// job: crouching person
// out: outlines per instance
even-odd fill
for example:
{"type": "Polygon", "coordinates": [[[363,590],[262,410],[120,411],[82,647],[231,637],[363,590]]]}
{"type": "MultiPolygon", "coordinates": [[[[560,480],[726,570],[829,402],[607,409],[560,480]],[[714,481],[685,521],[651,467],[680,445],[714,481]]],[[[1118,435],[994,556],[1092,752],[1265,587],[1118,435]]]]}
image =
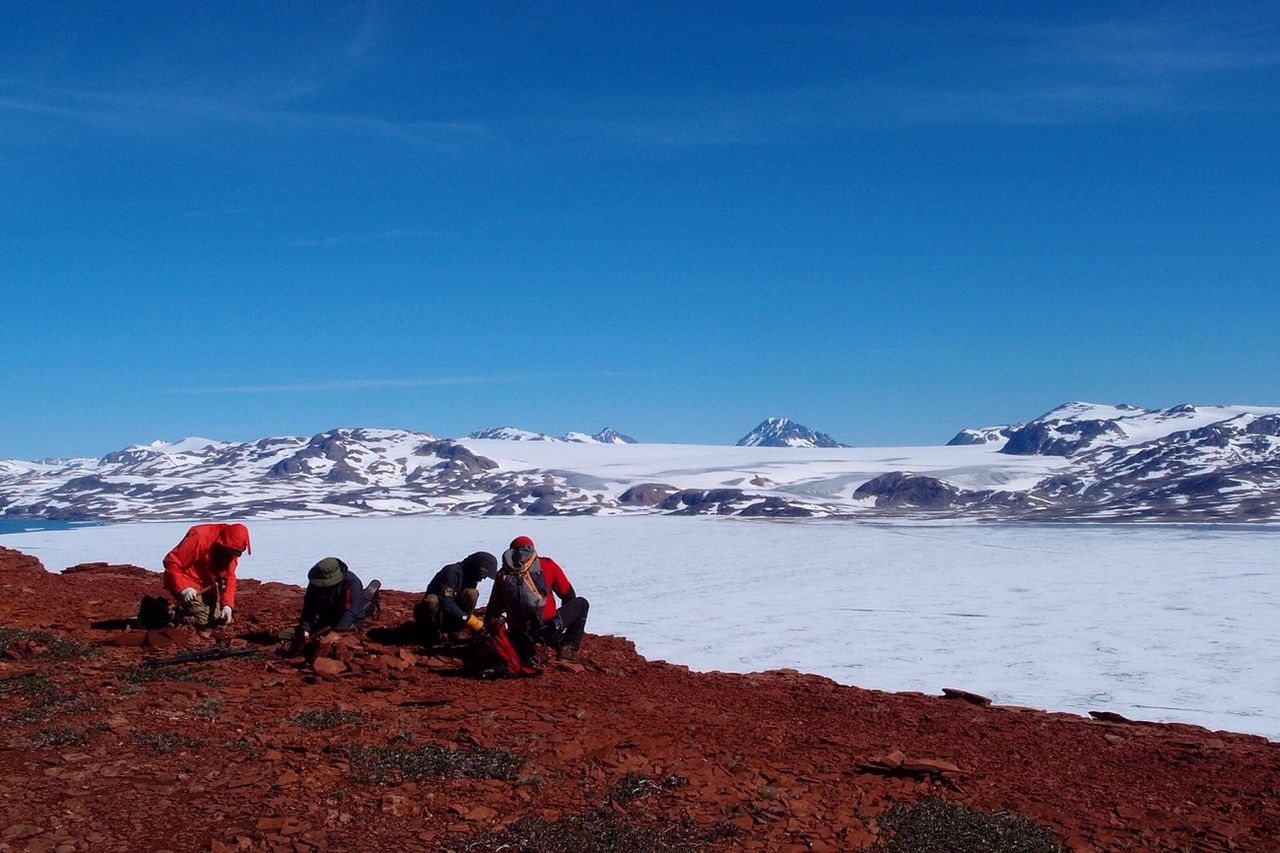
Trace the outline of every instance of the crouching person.
{"type": "Polygon", "coordinates": [[[304,597],[300,619],[292,638],[289,651],[292,655],[298,653],[307,641],[322,631],[363,631],[366,620],[377,613],[380,581],[374,580],[366,587],[341,558],[327,557],[317,562],[308,572],[308,584],[304,597]]]}
{"type": "Polygon", "coordinates": [[[525,535],[513,539],[503,558],[485,614],[486,621],[491,623],[504,613],[507,618],[507,633],[524,666],[532,666],[536,659],[536,645],[543,644],[555,650],[561,660],[572,660],[578,653],[585,627],[589,605],[586,599],[578,595],[559,564],[551,558],[539,556],[531,539],[525,535]],[[560,607],[556,605],[555,596],[560,598],[560,607]]]}
{"type": "Polygon", "coordinates": [[[414,620],[417,634],[423,645],[433,645],[439,642],[446,632],[458,632],[467,627],[479,631],[484,625],[473,613],[478,601],[478,586],[481,579],[493,579],[497,573],[498,558],[487,552],[475,552],[459,562],[448,564],[439,570],[428,585],[421,601],[414,608],[414,620]]]}
{"type": "Polygon", "coordinates": [[[236,569],[239,557],[246,552],[251,553],[249,533],[244,524],[214,524],[192,525],[181,541],[164,557],[164,587],[175,598],[174,623],[206,628],[232,622],[236,596],[236,569]]]}

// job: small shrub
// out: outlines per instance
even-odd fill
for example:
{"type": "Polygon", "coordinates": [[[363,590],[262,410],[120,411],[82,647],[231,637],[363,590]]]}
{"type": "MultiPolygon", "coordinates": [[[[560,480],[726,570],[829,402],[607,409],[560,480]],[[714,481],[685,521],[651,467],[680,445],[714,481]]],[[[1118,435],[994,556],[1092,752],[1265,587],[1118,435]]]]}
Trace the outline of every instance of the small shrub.
{"type": "Polygon", "coordinates": [[[222,687],[226,684],[209,676],[204,670],[181,666],[157,667],[146,667],[136,666],[126,669],[120,677],[129,684],[143,684],[168,681],[173,681],[205,684],[214,687],[222,687]]]}
{"type": "Polygon", "coordinates": [[[46,645],[42,656],[54,660],[80,659],[94,657],[101,654],[101,649],[96,646],[65,638],[41,633],[37,635],[38,640],[46,645]]]}
{"type": "Polygon", "coordinates": [[[40,675],[27,675],[16,678],[0,681],[0,693],[9,693],[32,697],[37,696],[46,697],[59,695],[53,681],[46,676],[40,675]]]}
{"type": "Polygon", "coordinates": [[[224,703],[221,698],[213,697],[205,699],[193,706],[192,710],[196,715],[212,718],[216,716],[224,703]]]}
{"type": "Polygon", "coordinates": [[[86,713],[98,710],[101,703],[99,698],[95,696],[81,697],[55,691],[39,695],[30,707],[15,711],[9,718],[9,724],[20,726],[49,719],[56,714],[61,717],[86,713]]]}
{"type": "Polygon", "coordinates": [[[613,787],[606,799],[620,804],[644,799],[664,789],[673,789],[687,783],[687,779],[673,774],[662,780],[656,781],[643,774],[633,771],[628,771],[623,778],[613,787]]]}
{"type": "Polygon", "coordinates": [[[506,851],[510,853],[689,853],[702,845],[702,839],[697,838],[685,824],[669,825],[660,830],[640,826],[621,819],[608,808],[602,808],[580,815],[566,816],[552,822],[529,817],[519,819],[502,831],[479,837],[466,845],[466,849],[477,851],[506,851]]]}
{"type": "Polygon", "coordinates": [[[33,749],[74,745],[79,746],[85,745],[88,740],[88,732],[82,729],[62,728],[50,728],[41,730],[25,739],[27,747],[33,749]]]}
{"type": "MultiPolygon", "coordinates": [[[[41,675],[29,675],[0,682],[0,695],[7,695],[6,704],[14,709],[7,719],[11,725],[20,726],[49,719],[56,713],[62,713],[64,706],[69,708],[82,702],[74,694],[61,692],[56,684],[48,677],[41,675]],[[26,700],[26,707],[18,707],[19,700],[26,700]]],[[[71,709],[69,713],[78,713],[79,710],[71,709]]],[[[83,700],[86,705],[91,700],[83,700]]]]}
{"type": "Polygon", "coordinates": [[[91,657],[102,653],[98,647],[42,631],[29,631],[0,626],[0,655],[14,643],[28,640],[42,647],[40,655],[51,660],[64,660],[91,657]]]}
{"type": "Polygon", "coordinates": [[[286,718],[288,722],[313,730],[320,730],[332,728],[347,724],[364,722],[366,718],[364,714],[352,711],[343,711],[336,708],[330,709],[310,709],[297,712],[286,718]]]}
{"type": "Polygon", "coordinates": [[[405,781],[429,778],[453,778],[494,779],[514,781],[525,763],[523,759],[505,750],[478,748],[464,751],[433,745],[427,745],[416,749],[373,747],[357,747],[350,750],[351,775],[356,781],[390,785],[400,784],[405,781]]]}
{"type": "Polygon", "coordinates": [[[956,803],[936,798],[916,803],[895,805],[879,817],[881,838],[874,849],[880,853],[933,853],[938,850],[953,853],[1063,853],[1051,832],[1025,816],[1008,813],[987,813],[956,803]]]}
{"type": "Polygon", "coordinates": [[[183,735],[172,732],[155,732],[138,730],[133,733],[136,740],[152,749],[158,754],[164,754],[180,748],[190,748],[196,746],[197,742],[183,735]]]}

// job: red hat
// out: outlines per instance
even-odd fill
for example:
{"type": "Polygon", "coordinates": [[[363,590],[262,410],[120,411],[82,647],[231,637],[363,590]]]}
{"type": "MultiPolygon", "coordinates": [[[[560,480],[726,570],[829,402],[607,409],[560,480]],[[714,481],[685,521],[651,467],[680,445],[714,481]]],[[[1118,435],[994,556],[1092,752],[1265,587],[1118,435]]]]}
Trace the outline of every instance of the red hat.
{"type": "Polygon", "coordinates": [[[509,548],[513,550],[518,549],[523,547],[534,548],[533,540],[530,537],[521,535],[511,541],[509,548]]]}
{"type": "Polygon", "coordinates": [[[239,523],[224,525],[218,536],[216,543],[236,551],[251,553],[249,533],[246,526],[239,523]]]}

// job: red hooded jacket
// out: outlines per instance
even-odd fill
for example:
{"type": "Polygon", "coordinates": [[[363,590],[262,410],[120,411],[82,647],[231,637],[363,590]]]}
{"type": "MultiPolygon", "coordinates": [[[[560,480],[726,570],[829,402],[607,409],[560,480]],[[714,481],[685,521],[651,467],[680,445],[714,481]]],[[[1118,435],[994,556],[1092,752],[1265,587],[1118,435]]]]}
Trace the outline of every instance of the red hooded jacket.
{"type": "MultiPolygon", "coordinates": [[[[251,553],[249,534],[244,524],[199,524],[190,528],[182,540],[163,558],[165,589],[177,598],[183,588],[193,587],[198,591],[211,586],[219,575],[215,571],[212,553],[213,545],[218,544],[239,551],[251,553]]],[[[226,577],[226,587],[221,600],[225,606],[235,607],[237,557],[231,557],[221,576],[226,577]]]]}

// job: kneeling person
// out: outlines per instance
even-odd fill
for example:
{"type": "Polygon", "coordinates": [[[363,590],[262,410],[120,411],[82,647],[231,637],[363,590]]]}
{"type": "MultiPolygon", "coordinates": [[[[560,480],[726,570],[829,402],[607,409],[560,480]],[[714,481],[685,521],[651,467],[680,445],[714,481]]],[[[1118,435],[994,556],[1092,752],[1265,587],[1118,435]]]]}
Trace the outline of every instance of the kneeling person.
{"type": "Polygon", "coordinates": [[[527,666],[533,659],[535,645],[542,643],[555,650],[561,660],[572,660],[577,654],[585,628],[589,606],[587,599],[578,595],[559,564],[553,559],[538,555],[532,540],[527,535],[514,538],[503,556],[503,567],[494,583],[494,588],[486,610],[486,620],[495,620],[505,612],[512,643],[527,666]],[[555,596],[560,598],[560,607],[556,607],[555,596]]]}
{"type": "Polygon", "coordinates": [[[193,525],[181,541],[164,557],[164,587],[175,599],[174,621],[178,624],[187,624],[202,628],[211,628],[232,622],[236,596],[236,568],[240,557],[246,552],[251,552],[248,529],[242,524],[214,524],[193,525]]]}
{"type": "Polygon", "coordinates": [[[375,610],[380,581],[372,580],[367,588],[345,562],[335,557],[327,557],[317,562],[308,573],[308,585],[304,597],[301,616],[292,641],[293,649],[297,650],[314,634],[325,629],[336,631],[362,631],[366,618],[375,610]]]}
{"type": "Polygon", "coordinates": [[[445,632],[455,632],[467,627],[480,631],[483,624],[473,613],[478,601],[478,585],[481,580],[495,578],[497,571],[497,557],[484,551],[473,553],[459,562],[446,565],[437,572],[427,587],[422,600],[415,606],[414,617],[422,642],[427,645],[439,642],[445,632]]]}

